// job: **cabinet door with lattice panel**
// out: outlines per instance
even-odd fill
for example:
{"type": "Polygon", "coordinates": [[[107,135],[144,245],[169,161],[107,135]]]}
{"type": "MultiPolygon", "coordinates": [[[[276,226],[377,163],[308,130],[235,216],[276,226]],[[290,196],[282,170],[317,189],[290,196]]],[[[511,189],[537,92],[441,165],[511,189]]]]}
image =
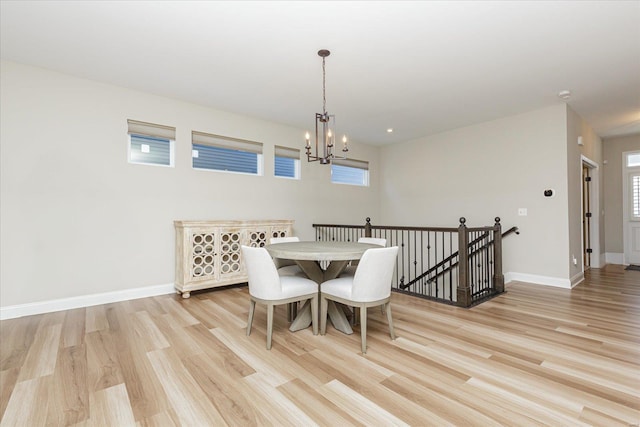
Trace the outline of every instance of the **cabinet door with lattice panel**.
{"type": "Polygon", "coordinates": [[[270,234],[269,238],[274,237],[274,238],[281,237],[287,237],[291,236],[291,226],[289,225],[285,225],[281,226],[272,226],[269,234],[270,234]]]}
{"type": "Polygon", "coordinates": [[[218,229],[211,228],[191,229],[189,232],[189,239],[190,247],[189,256],[187,261],[189,266],[189,282],[197,282],[201,281],[214,280],[218,278],[220,267],[218,261],[218,229]]]}
{"type": "Polygon", "coordinates": [[[235,276],[242,275],[244,274],[241,261],[241,246],[243,243],[243,232],[242,228],[221,228],[219,232],[219,248],[220,254],[219,258],[220,264],[219,268],[220,280],[224,282],[226,280],[235,276]]]}
{"type": "Polygon", "coordinates": [[[246,241],[248,246],[253,247],[263,247],[269,244],[270,234],[269,227],[252,227],[246,230],[246,241]]]}

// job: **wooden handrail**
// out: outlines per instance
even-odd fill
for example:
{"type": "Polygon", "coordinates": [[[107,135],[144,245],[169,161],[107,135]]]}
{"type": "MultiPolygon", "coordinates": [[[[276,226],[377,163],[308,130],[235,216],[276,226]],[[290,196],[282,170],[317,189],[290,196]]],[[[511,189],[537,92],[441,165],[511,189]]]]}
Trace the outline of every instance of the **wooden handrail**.
{"type": "Polygon", "coordinates": [[[323,224],[312,224],[312,228],[320,227],[341,228],[366,229],[368,228],[372,230],[376,229],[379,230],[387,230],[410,231],[423,231],[446,232],[457,232],[459,228],[455,227],[428,227],[406,226],[388,226],[370,225],[370,218],[366,218],[366,225],[357,225],[323,224]]]}

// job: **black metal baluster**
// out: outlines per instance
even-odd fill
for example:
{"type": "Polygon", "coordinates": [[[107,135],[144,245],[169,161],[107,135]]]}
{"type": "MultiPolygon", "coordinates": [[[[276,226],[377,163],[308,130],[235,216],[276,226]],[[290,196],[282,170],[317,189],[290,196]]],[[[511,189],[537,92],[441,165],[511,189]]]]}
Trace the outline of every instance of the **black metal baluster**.
{"type": "MultiPolygon", "coordinates": [[[[449,276],[449,300],[453,302],[453,269],[450,269],[448,274],[449,276]]],[[[453,233],[449,232],[449,251],[453,253],[453,233]]],[[[449,267],[453,266],[452,265],[452,260],[450,260],[449,263],[449,267]]]]}
{"type": "Polygon", "coordinates": [[[490,273],[489,269],[490,267],[489,260],[489,256],[490,244],[489,246],[490,238],[490,233],[488,233],[486,241],[487,243],[484,250],[484,262],[483,266],[485,274],[485,285],[484,296],[488,295],[490,291],[490,273]]]}
{"type": "MultiPolygon", "coordinates": [[[[434,235],[434,258],[435,266],[438,266],[440,264],[439,253],[438,245],[439,239],[439,233],[442,233],[440,232],[435,232],[434,235]]],[[[435,282],[435,297],[438,298],[440,293],[439,291],[440,289],[440,276],[437,276],[435,282]]],[[[438,273],[438,271],[436,268],[436,273],[438,273]]],[[[441,268],[443,267],[438,267],[441,268]]]]}
{"type": "MultiPolygon", "coordinates": [[[[433,246],[433,231],[429,231],[427,234],[427,271],[432,271],[434,267],[433,252],[432,254],[433,246]]],[[[427,277],[429,289],[429,297],[435,297],[434,292],[433,278],[433,273],[428,277],[427,277]]]]}

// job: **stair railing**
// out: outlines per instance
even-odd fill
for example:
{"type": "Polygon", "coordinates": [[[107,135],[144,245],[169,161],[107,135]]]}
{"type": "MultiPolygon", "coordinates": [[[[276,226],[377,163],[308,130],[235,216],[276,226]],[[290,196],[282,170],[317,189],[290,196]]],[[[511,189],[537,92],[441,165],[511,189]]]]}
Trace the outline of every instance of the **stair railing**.
{"type": "Polygon", "coordinates": [[[374,226],[368,217],[364,225],[344,225],[312,224],[316,231],[316,240],[331,241],[357,241],[359,237],[379,237],[387,239],[387,246],[400,246],[392,290],[451,304],[468,307],[504,291],[504,277],[502,271],[502,238],[513,233],[519,234],[517,227],[513,227],[502,235],[501,231],[500,218],[495,218],[494,226],[480,227],[466,227],[466,218],[460,218],[460,225],[456,227],[430,227],[374,226]],[[468,248],[461,254],[458,248],[468,248]]]}

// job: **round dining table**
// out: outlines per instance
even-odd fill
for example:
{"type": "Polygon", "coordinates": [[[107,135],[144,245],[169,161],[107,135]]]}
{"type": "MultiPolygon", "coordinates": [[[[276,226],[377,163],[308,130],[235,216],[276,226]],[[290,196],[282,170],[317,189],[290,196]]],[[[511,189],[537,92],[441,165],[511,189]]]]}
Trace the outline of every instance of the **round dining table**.
{"type": "MultiPolygon", "coordinates": [[[[381,247],[377,245],[353,242],[315,241],[302,241],[298,242],[286,242],[264,246],[273,258],[293,260],[310,279],[318,283],[320,292],[322,282],[336,278],[343,271],[350,261],[360,259],[366,250],[381,247]]],[[[329,300],[328,314],[331,322],[335,328],[346,334],[351,334],[353,331],[344,311],[333,302],[329,300]]],[[[311,311],[310,304],[308,300],[298,312],[289,329],[293,331],[304,329],[311,325],[311,311]]]]}

